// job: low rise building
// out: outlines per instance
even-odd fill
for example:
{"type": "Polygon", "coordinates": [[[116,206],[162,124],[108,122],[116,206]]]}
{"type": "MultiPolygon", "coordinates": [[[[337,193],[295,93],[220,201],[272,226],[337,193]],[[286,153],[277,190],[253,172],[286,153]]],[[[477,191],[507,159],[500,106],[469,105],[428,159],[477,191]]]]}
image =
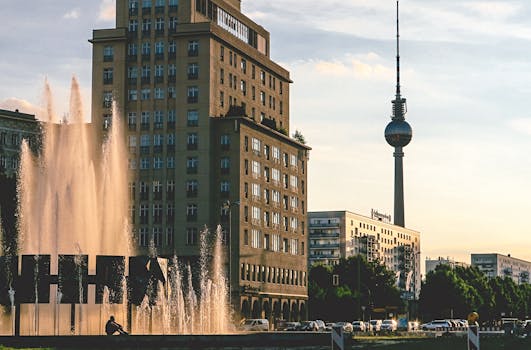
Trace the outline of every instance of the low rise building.
{"type": "Polygon", "coordinates": [[[428,274],[431,271],[435,270],[437,266],[442,265],[448,265],[452,268],[455,268],[457,266],[463,267],[467,267],[471,265],[470,264],[463,262],[459,262],[452,259],[448,257],[447,258],[439,257],[435,259],[426,258],[425,263],[426,272],[424,273],[428,274]]]}
{"type": "Polygon", "coordinates": [[[340,259],[361,254],[369,261],[379,261],[390,270],[395,272],[397,276],[397,284],[403,292],[403,298],[412,299],[418,297],[421,283],[420,266],[420,232],[392,224],[391,217],[373,210],[370,217],[347,211],[328,211],[308,212],[309,230],[309,264],[321,263],[333,265],[339,263],[340,259]]]}
{"type": "Polygon", "coordinates": [[[521,284],[524,283],[529,283],[529,279],[531,271],[531,262],[512,257],[510,254],[505,255],[494,253],[487,253],[485,254],[471,254],[471,262],[472,266],[475,266],[489,277],[509,277],[513,279],[515,283],[521,284]]]}
{"type": "Polygon", "coordinates": [[[20,157],[20,148],[23,140],[26,139],[33,150],[38,149],[38,142],[40,138],[40,125],[34,115],[19,112],[18,110],[12,111],[0,109],[0,171],[9,177],[13,177],[18,170],[20,157]]]}

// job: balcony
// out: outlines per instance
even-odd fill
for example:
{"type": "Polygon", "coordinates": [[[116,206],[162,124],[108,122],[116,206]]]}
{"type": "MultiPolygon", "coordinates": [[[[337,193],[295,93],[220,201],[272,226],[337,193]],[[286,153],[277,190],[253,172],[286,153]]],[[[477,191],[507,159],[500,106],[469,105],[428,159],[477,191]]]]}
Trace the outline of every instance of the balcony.
{"type": "Polygon", "coordinates": [[[335,239],[339,238],[340,234],[339,232],[335,233],[313,233],[311,231],[309,236],[312,238],[326,238],[335,239]]]}
{"type": "Polygon", "coordinates": [[[341,224],[337,223],[317,223],[311,222],[309,225],[310,229],[321,228],[339,228],[341,224]]]}
{"type": "Polygon", "coordinates": [[[113,84],[113,78],[105,78],[104,77],[103,82],[104,85],[113,84]]]}

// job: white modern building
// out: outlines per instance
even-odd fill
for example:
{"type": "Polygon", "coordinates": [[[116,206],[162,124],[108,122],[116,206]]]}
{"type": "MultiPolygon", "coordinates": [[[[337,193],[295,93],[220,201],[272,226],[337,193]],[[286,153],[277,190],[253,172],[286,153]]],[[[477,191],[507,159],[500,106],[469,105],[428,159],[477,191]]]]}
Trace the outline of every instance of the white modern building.
{"type": "Polygon", "coordinates": [[[510,254],[505,255],[494,253],[487,253],[485,254],[471,254],[471,262],[472,266],[476,266],[489,277],[511,277],[517,284],[525,283],[529,283],[529,279],[531,271],[531,262],[512,257],[510,254]]]}
{"type": "Polygon", "coordinates": [[[384,215],[373,209],[370,217],[347,211],[328,211],[308,212],[309,231],[309,264],[321,263],[333,265],[338,263],[340,259],[360,254],[365,256],[368,261],[380,261],[390,270],[395,272],[397,276],[397,282],[406,298],[418,297],[421,284],[420,261],[420,232],[392,224],[390,215],[384,215]]]}
{"type": "Polygon", "coordinates": [[[439,258],[435,259],[426,258],[425,263],[425,269],[426,267],[425,273],[427,274],[431,271],[435,270],[437,266],[442,265],[448,265],[452,268],[455,268],[457,266],[463,267],[467,267],[471,265],[470,264],[463,262],[456,261],[452,259],[449,257],[443,258],[445,257],[437,257],[439,258]]]}

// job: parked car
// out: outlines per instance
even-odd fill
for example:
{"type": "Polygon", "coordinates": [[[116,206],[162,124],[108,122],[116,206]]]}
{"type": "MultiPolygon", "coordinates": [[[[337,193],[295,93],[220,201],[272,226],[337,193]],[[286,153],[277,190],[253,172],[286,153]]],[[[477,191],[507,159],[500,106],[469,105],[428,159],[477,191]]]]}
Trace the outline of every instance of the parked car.
{"type": "Polygon", "coordinates": [[[352,332],[353,330],[353,325],[349,322],[339,322],[335,323],[335,326],[341,326],[343,328],[343,332],[352,332]]]}
{"type": "Polygon", "coordinates": [[[266,319],[247,319],[249,320],[245,320],[243,324],[241,325],[241,329],[245,331],[268,331],[269,329],[269,321],[266,319]]]}
{"type": "Polygon", "coordinates": [[[451,323],[447,320],[434,320],[432,321],[421,325],[421,329],[426,331],[427,330],[435,330],[438,328],[448,328],[452,327],[451,323]]]}
{"type": "Polygon", "coordinates": [[[366,331],[366,327],[365,322],[361,321],[353,321],[352,323],[353,331],[358,332],[364,332],[366,331]]]}
{"type": "Polygon", "coordinates": [[[324,321],[320,320],[317,320],[313,321],[317,324],[318,330],[319,331],[325,331],[325,329],[326,325],[325,325],[324,321]]]}
{"type": "Polygon", "coordinates": [[[319,327],[317,323],[314,321],[302,321],[299,326],[297,330],[302,331],[319,331],[319,327]]]}
{"type": "Polygon", "coordinates": [[[325,331],[332,331],[332,327],[336,324],[335,323],[327,322],[329,323],[325,323],[325,331]]]}
{"type": "Polygon", "coordinates": [[[300,322],[286,322],[284,328],[285,331],[295,331],[300,326],[300,322]]]}
{"type": "Polygon", "coordinates": [[[380,328],[381,331],[388,331],[393,332],[397,330],[397,324],[396,320],[390,319],[385,319],[387,320],[383,320],[381,325],[380,328]]]}
{"type": "Polygon", "coordinates": [[[370,320],[369,322],[371,326],[371,331],[378,332],[382,329],[381,328],[382,320],[376,319],[378,320],[370,320]]]}
{"type": "Polygon", "coordinates": [[[418,331],[420,328],[419,323],[416,321],[409,321],[408,324],[408,331],[418,331]]]}

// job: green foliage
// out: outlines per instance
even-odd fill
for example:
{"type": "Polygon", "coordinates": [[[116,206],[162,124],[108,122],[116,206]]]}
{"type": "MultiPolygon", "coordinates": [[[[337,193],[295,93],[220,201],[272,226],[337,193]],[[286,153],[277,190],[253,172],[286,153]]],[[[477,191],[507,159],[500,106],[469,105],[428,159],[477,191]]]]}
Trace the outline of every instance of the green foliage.
{"type": "Polygon", "coordinates": [[[2,232],[0,236],[2,240],[0,243],[0,255],[15,255],[17,251],[17,215],[16,217],[18,202],[17,196],[16,179],[13,177],[9,177],[5,175],[4,171],[0,171],[0,216],[2,232]]]}
{"type": "Polygon", "coordinates": [[[436,318],[447,318],[451,317],[458,318],[465,318],[472,311],[477,311],[483,322],[499,319],[503,315],[524,318],[529,316],[531,301],[531,286],[527,284],[518,285],[510,278],[489,278],[475,267],[457,267],[453,269],[447,265],[440,265],[435,270],[428,273],[422,287],[420,295],[420,308],[425,320],[436,318]]]}
{"type": "Polygon", "coordinates": [[[368,262],[361,256],[341,260],[339,264],[334,266],[316,265],[312,266],[309,273],[309,307],[310,319],[341,320],[351,320],[363,318],[361,306],[366,306],[365,316],[369,319],[373,307],[381,308],[390,306],[402,308],[403,304],[398,289],[396,289],[394,273],[388,270],[378,262],[368,262]],[[333,286],[333,275],[338,275],[340,284],[333,286]]]}
{"type": "Polygon", "coordinates": [[[306,141],[304,135],[298,130],[296,130],[294,134],[292,136],[295,140],[302,144],[306,144],[306,141]]]}

